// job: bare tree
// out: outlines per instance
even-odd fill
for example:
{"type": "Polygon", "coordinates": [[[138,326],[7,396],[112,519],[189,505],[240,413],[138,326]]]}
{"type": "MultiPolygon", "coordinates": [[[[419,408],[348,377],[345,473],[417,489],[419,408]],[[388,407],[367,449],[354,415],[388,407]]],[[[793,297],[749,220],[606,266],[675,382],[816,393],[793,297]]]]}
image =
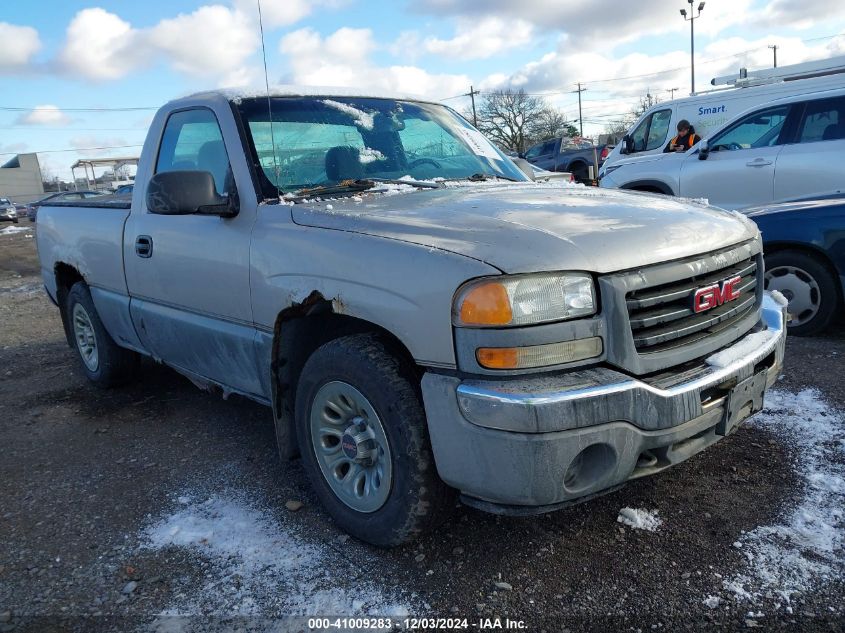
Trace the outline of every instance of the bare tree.
{"type": "Polygon", "coordinates": [[[547,106],[542,110],[532,122],[530,128],[531,144],[550,138],[567,137],[574,137],[579,135],[579,129],[569,121],[563,112],[551,106],[547,106]]]}
{"type": "Polygon", "coordinates": [[[528,142],[533,137],[532,129],[541,113],[547,108],[546,103],[542,98],[528,95],[521,88],[519,91],[501,90],[484,95],[479,106],[477,115],[478,127],[487,137],[504,149],[520,152],[524,151],[528,142]]]}

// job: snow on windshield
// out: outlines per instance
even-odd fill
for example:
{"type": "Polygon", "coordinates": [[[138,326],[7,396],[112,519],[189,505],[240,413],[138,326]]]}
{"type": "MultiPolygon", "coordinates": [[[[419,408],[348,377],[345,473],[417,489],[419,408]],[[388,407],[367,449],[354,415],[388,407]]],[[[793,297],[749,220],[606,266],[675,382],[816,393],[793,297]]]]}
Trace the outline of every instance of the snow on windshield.
{"type": "Polygon", "coordinates": [[[342,103],[332,100],[327,99],[321,101],[326,105],[345,113],[351,116],[355,122],[356,126],[368,130],[372,130],[374,125],[374,113],[368,113],[364,111],[347,104],[342,103]]]}

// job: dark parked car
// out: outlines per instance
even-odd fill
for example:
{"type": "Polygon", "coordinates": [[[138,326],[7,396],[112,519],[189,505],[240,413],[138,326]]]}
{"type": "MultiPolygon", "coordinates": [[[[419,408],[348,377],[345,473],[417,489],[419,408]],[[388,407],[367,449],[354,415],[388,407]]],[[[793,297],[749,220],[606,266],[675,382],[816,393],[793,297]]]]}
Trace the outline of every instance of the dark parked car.
{"type": "Polygon", "coordinates": [[[122,185],[116,188],[113,194],[117,196],[131,196],[133,192],[134,188],[134,184],[125,184],[127,185],[122,185]]]}
{"type": "Polygon", "coordinates": [[[100,192],[86,190],[78,191],[58,192],[49,194],[42,198],[26,205],[26,214],[31,222],[36,222],[37,210],[41,205],[48,203],[61,202],[72,202],[83,200],[102,195],[100,192]]]}
{"type": "Polygon", "coordinates": [[[553,172],[571,172],[578,182],[589,182],[589,167],[593,166],[594,179],[600,168],[613,146],[607,145],[596,145],[589,139],[577,137],[578,138],[554,138],[543,141],[532,146],[521,156],[538,167],[553,172]]]}
{"type": "Polygon", "coordinates": [[[788,333],[798,335],[815,334],[827,327],[835,317],[843,314],[843,295],[845,291],[845,194],[822,199],[797,201],[745,209],[745,213],[757,223],[763,236],[766,268],[765,289],[780,291],[789,301],[788,311],[791,316],[788,326],[788,333]]]}

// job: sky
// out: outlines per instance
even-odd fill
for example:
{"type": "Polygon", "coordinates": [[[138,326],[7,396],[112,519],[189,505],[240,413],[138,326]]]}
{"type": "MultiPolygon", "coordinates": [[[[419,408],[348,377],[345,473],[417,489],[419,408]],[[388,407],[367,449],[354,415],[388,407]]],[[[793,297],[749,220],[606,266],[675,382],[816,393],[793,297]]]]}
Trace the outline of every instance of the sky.
{"type": "MultiPolygon", "coordinates": [[[[690,94],[690,27],[678,10],[692,8],[686,0],[389,0],[261,0],[269,83],[371,88],[405,95],[414,93],[464,111],[470,86],[482,92],[512,87],[542,95],[574,121],[578,116],[577,82],[582,83],[584,134],[597,136],[609,122],[630,111],[647,92],[662,100],[690,94]]],[[[1,1],[0,15],[0,162],[19,152],[37,151],[45,173],[69,179],[71,164],[80,157],[138,154],[154,110],[170,99],[208,88],[264,86],[257,0],[147,0],[143,2],[74,0],[1,1]]],[[[711,77],[771,66],[776,45],[779,66],[845,54],[845,4],[840,0],[708,0],[695,25],[696,89],[707,90],[711,77]]]]}

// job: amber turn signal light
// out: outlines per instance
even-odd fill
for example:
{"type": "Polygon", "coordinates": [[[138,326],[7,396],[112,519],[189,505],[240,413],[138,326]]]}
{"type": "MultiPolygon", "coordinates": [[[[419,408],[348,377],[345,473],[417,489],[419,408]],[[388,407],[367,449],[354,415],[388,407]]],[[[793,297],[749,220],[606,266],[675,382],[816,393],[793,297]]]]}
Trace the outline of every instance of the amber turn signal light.
{"type": "Polygon", "coordinates": [[[460,306],[460,319],[463,324],[470,325],[486,325],[490,326],[507,325],[512,321],[513,315],[507,290],[502,284],[495,281],[492,281],[475,286],[465,295],[460,306]]]}

